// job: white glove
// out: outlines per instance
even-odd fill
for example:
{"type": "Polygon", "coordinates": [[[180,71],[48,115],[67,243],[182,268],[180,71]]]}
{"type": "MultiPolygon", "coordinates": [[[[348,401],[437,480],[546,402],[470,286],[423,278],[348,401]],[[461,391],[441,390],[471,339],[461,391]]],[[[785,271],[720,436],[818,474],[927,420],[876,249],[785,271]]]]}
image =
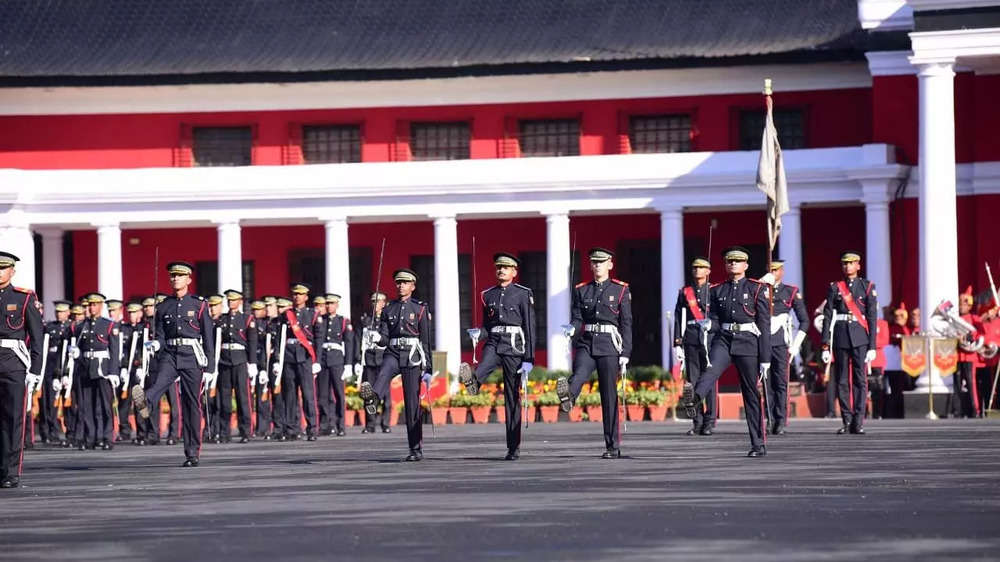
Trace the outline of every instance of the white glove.
{"type": "Polygon", "coordinates": [[[421,377],[421,381],[429,390],[434,375],[430,372],[424,372],[421,377]]]}
{"type": "Polygon", "coordinates": [[[676,346],[673,348],[674,354],[675,362],[679,364],[684,362],[685,358],[685,354],[684,350],[682,346],[676,346]]]}
{"type": "Polygon", "coordinates": [[[146,349],[155,353],[160,350],[160,345],[159,341],[155,340],[150,340],[143,344],[146,349]]]}
{"type": "Polygon", "coordinates": [[[875,360],[877,355],[877,351],[873,349],[871,349],[866,352],[865,361],[866,363],[870,363],[875,360]]]}
{"type": "Polygon", "coordinates": [[[142,381],[145,377],[145,373],[141,367],[138,367],[135,372],[136,380],[138,381],[142,381]]]}
{"type": "Polygon", "coordinates": [[[25,384],[26,388],[31,389],[35,387],[40,384],[41,380],[41,376],[29,373],[26,375],[25,384]]]}
{"type": "Polygon", "coordinates": [[[564,337],[568,338],[572,338],[575,334],[575,327],[570,324],[561,326],[564,337]]]}
{"type": "Polygon", "coordinates": [[[54,378],[52,382],[52,387],[53,391],[57,393],[61,391],[63,387],[62,382],[59,378],[54,378]]]}
{"type": "Polygon", "coordinates": [[[281,375],[281,365],[278,363],[274,363],[271,370],[272,374],[277,377],[281,375]]]}
{"type": "Polygon", "coordinates": [[[805,331],[800,330],[796,333],[789,351],[791,357],[794,357],[798,355],[801,347],[801,345],[807,335],[805,331]]]}
{"type": "Polygon", "coordinates": [[[110,375],[106,377],[108,381],[109,381],[112,387],[113,388],[117,388],[119,387],[121,382],[119,376],[117,375],[110,375]]]}
{"type": "Polygon", "coordinates": [[[71,383],[69,378],[68,376],[64,376],[61,380],[61,387],[63,388],[67,388],[67,389],[71,387],[71,383]]]}
{"type": "Polygon", "coordinates": [[[348,380],[349,378],[353,376],[352,370],[345,368],[341,376],[341,380],[344,381],[348,380]]]}
{"type": "Polygon", "coordinates": [[[821,354],[821,359],[823,363],[830,363],[832,359],[832,355],[830,351],[828,350],[823,350],[821,354]]]}
{"type": "Polygon", "coordinates": [[[125,380],[127,380],[129,376],[129,372],[128,368],[124,367],[120,369],[120,373],[119,375],[120,379],[125,380]]]}
{"type": "Polygon", "coordinates": [[[531,372],[533,368],[533,364],[529,362],[522,362],[521,367],[521,371],[526,374],[530,373],[531,372]]]}
{"type": "Polygon", "coordinates": [[[258,374],[258,368],[256,364],[249,364],[248,362],[247,366],[248,376],[251,380],[255,380],[258,374]]]}
{"type": "Polygon", "coordinates": [[[353,372],[356,377],[361,377],[363,374],[363,367],[360,363],[356,363],[353,367],[353,372]]]}
{"type": "Polygon", "coordinates": [[[203,385],[207,388],[211,388],[215,386],[217,379],[217,372],[205,372],[202,379],[203,385]]]}
{"type": "Polygon", "coordinates": [[[372,347],[381,341],[382,337],[377,331],[371,330],[365,330],[364,337],[366,341],[365,342],[368,347],[372,347]]]}
{"type": "Polygon", "coordinates": [[[73,359],[78,359],[80,356],[80,351],[78,347],[72,344],[69,348],[69,354],[72,358],[73,359]]]}
{"type": "Polygon", "coordinates": [[[267,384],[268,380],[268,378],[266,370],[261,370],[258,374],[258,382],[262,387],[267,384]]]}
{"type": "Polygon", "coordinates": [[[767,376],[771,366],[770,363],[761,363],[759,366],[759,380],[764,380],[767,376]]]}
{"type": "Polygon", "coordinates": [[[707,332],[711,331],[712,325],[712,321],[709,319],[705,319],[701,321],[699,321],[699,324],[705,332],[707,332]]]}
{"type": "Polygon", "coordinates": [[[624,371],[626,368],[629,362],[629,358],[627,357],[620,357],[619,359],[619,363],[620,371],[624,371]]]}
{"type": "Polygon", "coordinates": [[[322,368],[319,363],[312,363],[311,369],[312,373],[314,376],[319,374],[322,369],[322,368]]]}

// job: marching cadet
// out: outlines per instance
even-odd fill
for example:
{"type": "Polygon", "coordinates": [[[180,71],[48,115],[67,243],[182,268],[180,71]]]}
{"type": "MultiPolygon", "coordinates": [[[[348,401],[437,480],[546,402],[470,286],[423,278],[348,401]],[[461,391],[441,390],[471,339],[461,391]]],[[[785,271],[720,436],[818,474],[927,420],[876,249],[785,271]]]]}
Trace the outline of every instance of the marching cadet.
{"type": "Polygon", "coordinates": [[[695,415],[697,403],[704,398],[730,364],[735,364],[740,376],[740,385],[751,444],[747,457],[761,457],[766,455],[766,450],[761,399],[757,384],[769,371],[772,352],[770,341],[770,310],[767,285],[746,277],[750,252],[739,245],[724,249],[723,256],[728,278],[726,282],[711,286],[710,290],[709,319],[712,338],[709,355],[711,365],[696,385],[684,383],[682,402],[689,416],[695,415]]]}
{"type": "Polygon", "coordinates": [[[405,413],[409,451],[406,461],[422,461],[422,414],[420,402],[420,387],[423,382],[429,388],[433,372],[430,353],[431,330],[429,305],[412,297],[416,287],[417,274],[406,268],[394,271],[393,276],[397,288],[398,298],[387,304],[380,317],[377,331],[368,332],[369,345],[381,343],[387,346],[383,361],[374,382],[362,382],[359,394],[369,415],[375,415],[377,402],[384,399],[389,393],[391,380],[397,373],[402,375],[405,413]]]}
{"type": "MultiPolygon", "coordinates": [[[[223,429],[221,424],[220,409],[221,400],[217,390],[218,378],[204,390],[204,413],[206,420],[203,430],[203,442],[223,443],[223,429]]],[[[221,328],[220,324],[223,309],[224,297],[218,294],[211,294],[205,298],[208,308],[209,316],[213,324],[213,329],[211,333],[216,350],[221,353],[220,343],[216,337],[218,332],[221,328]]]]}
{"type": "Polygon", "coordinates": [[[15,271],[15,265],[19,258],[12,253],[0,251],[0,303],[5,315],[5,322],[0,323],[0,488],[15,488],[19,486],[22,464],[24,423],[27,406],[26,388],[37,386],[42,380],[43,326],[42,317],[35,304],[37,298],[33,291],[16,287],[11,284],[15,271]]]}
{"type": "Polygon", "coordinates": [[[71,335],[76,341],[69,353],[75,362],[74,385],[80,385],[78,417],[76,428],[76,442],[79,450],[99,448],[111,450],[113,432],[112,389],[119,386],[120,359],[119,346],[119,330],[115,323],[100,314],[107,298],[100,293],[91,293],[88,297],[89,314],[87,320],[71,327],[71,335]]]}
{"type": "MultiPolygon", "coordinates": [[[[361,316],[362,337],[355,338],[356,344],[355,351],[359,361],[354,367],[355,376],[360,378],[358,385],[364,382],[374,383],[383,361],[386,346],[378,343],[368,343],[372,338],[367,338],[363,335],[377,328],[383,310],[387,302],[387,295],[377,291],[371,297],[374,314],[374,322],[370,313],[366,312],[361,316]]],[[[371,415],[365,410],[365,426],[361,433],[366,434],[374,434],[376,424],[380,424],[382,433],[391,433],[391,419],[394,414],[392,407],[391,393],[387,393],[381,402],[381,413],[371,415]]]]}
{"type": "Polygon", "coordinates": [[[318,379],[320,414],[319,425],[324,434],[342,436],[346,435],[345,428],[346,406],[344,378],[351,373],[346,372],[347,366],[353,364],[354,340],[354,329],[349,319],[338,314],[339,304],[341,296],[337,294],[328,294],[324,296],[326,315],[321,317],[321,322],[317,327],[316,339],[321,359],[321,371],[318,379]],[[327,404],[323,401],[324,393],[327,404]]]}
{"type": "Polygon", "coordinates": [[[120,362],[121,368],[120,375],[121,387],[114,390],[118,399],[117,413],[118,417],[118,434],[116,442],[133,440],[133,435],[138,433],[133,431],[130,419],[132,408],[130,393],[133,382],[135,369],[140,365],[142,330],[142,305],[131,301],[126,307],[127,318],[119,324],[120,339],[122,351],[120,362]]]}
{"type": "Polygon", "coordinates": [[[772,313],[770,326],[771,332],[771,354],[770,358],[771,370],[764,380],[769,431],[774,435],[785,435],[788,416],[788,399],[789,367],[792,357],[797,355],[802,342],[806,336],[809,324],[809,317],[802,294],[796,286],[784,284],[783,279],[785,271],[781,260],[771,260],[770,273],[773,281],[772,313]],[[793,329],[791,314],[797,318],[798,330],[793,329]]]}
{"type": "Polygon", "coordinates": [[[215,361],[213,326],[204,298],[188,293],[193,266],[185,261],[170,262],[167,267],[174,294],[157,305],[155,319],[155,339],[145,344],[157,353],[157,380],[147,392],[140,386],[133,387],[133,402],[143,418],[149,417],[151,407],[158,403],[160,397],[172,387],[175,380],[179,375],[182,389],[181,402],[185,456],[184,467],[198,467],[200,460],[202,414],[200,404],[201,389],[210,387],[217,375],[215,361]]]}
{"type": "Polygon", "coordinates": [[[860,277],[860,253],[848,250],[841,255],[843,279],[830,284],[823,314],[822,345],[822,359],[825,364],[832,360],[843,424],[838,433],[865,434],[864,423],[867,401],[867,382],[868,366],[876,357],[876,347],[877,295],[874,283],[860,277]]]}
{"type": "MultiPolygon", "coordinates": [[[[680,290],[674,311],[674,354],[676,362],[681,364],[687,381],[695,386],[707,367],[708,351],[708,331],[706,323],[708,310],[710,285],[708,280],[711,270],[711,263],[706,257],[698,256],[690,263],[693,283],[680,290]]],[[[717,385],[708,391],[703,402],[697,405],[692,428],[687,431],[687,435],[713,435],[718,412],[718,392],[717,385]]]]}
{"type": "Polygon", "coordinates": [[[605,248],[595,247],[588,251],[593,280],[576,285],[572,294],[571,323],[564,327],[564,334],[572,339],[575,335],[573,373],[568,382],[564,376],[557,380],[557,391],[563,411],[569,411],[593,371],[597,369],[599,390],[602,404],[604,437],[606,449],[601,458],[608,459],[621,458],[620,444],[617,378],[627,367],[632,348],[632,331],[631,294],[627,283],[610,277],[614,254],[605,248]]]}
{"type": "Polygon", "coordinates": [[[268,396],[268,357],[269,349],[267,337],[268,319],[266,313],[266,306],[263,300],[255,300],[251,304],[257,340],[256,353],[256,363],[258,367],[258,373],[256,378],[249,378],[251,386],[254,393],[255,436],[267,439],[270,433],[270,402],[268,396]]]}
{"type": "Polygon", "coordinates": [[[477,395],[480,387],[498,366],[502,367],[504,383],[507,454],[505,460],[518,460],[521,437],[521,378],[529,375],[533,367],[535,343],[535,324],[533,294],[531,289],[513,282],[518,273],[519,261],[511,253],[498,253],[493,256],[496,273],[497,285],[482,291],[480,297],[483,304],[483,330],[487,335],[481,360],[474,374],[467,363],[461,363],[459,370],[459,379],[470,395],[477,395]]]}
{"type": "Polygon", "coordinates": [[[333,406],[333,400],[331,392],[329,373],[325,367],[321,339],[324,329],[323,323],[326,315],[326,295],[316,295],[312,301],[313,307],[318,318],[314,336],[315,336],[317,360],[321,368],[315,379],[318,423],[320,435],[331,435],[335,433],[331,428],[330,416],[333,406]]]}
{"type": "Polygon", "coordinates": [[[232,395],[235,390],[238,427],[241,443],[248,443],[252,435],[252,413],[250,409],[250,378],[256,380],[258,374],[257,353],[258,341],[256,323],[253,315],[242,311],[243,296],[241,292],[232,289],[224,292],[228,301],[229,311],[222,315],[218,324],[221,328],[221,345],[217,399],[219,404],[221,434],[224,442],[231,442],[230,431],[232,415],[232,395]]]}
{"type": "Polygon", "coordinates": [[[284,398],[282,394],[283,386],[282,363],[284,355],[281,350],[286,346],[287,333],[282,340],[282,323],[280,316],[292,308],[292,301],[283,297],[276,297],[273,305],[268,303],[266,308],[275,310],[275,316],[271,317],[268,328],[272,345],[269,369],[273,376],[270,385],[271,405],[273,432],[271,439],[282,441],[288,440],[284,430],[286,416],[284,398]]]}
{"type": "MultiPolygon", "coordinates": [[[[63,414],[66,438],[60,444],[65,448],[75,447],[76,426],[78,419],[80,399],[80,385],[74,383],[69,374],[69,364],[74,361],[69,355],[69,348],[73,345],[75,338],[68,329],[64,335],[67,343],[65,353],[61,353],[61,362],[62,370],[61,385],[64,397],[63,402],[63,414]]],[[[75,303],[70,309],[70,317],[69,328],[83,322],[86,317],[84,306],[75,303]]]]}
{"type": "Polygon", "coordinates": [[[304,415],[306,422],[306,438],[310,441],[317,440],[318,432],[315,377],[321,369],[316,356],[314,335],[318,316],[315,310],[308,307],[310,287],[304,283],[296,283],[291,286],[293,306],[278,317],[279,326],[285,326],[284,353],[279,366],[281,371],[276,369],[274,373],[282,375],[281,388],[285,410],[283,434],[286,439],[298,440],[301,430],[300,419],[304,415]],[[302,412],[298,406],[300,393],[302,404],[302,412]]]}
{"type": "Polygon", "coordinates": [[[44,377],[41,389],[41,397],[39,401],[39,432],[42,443],[62,443],[65,439],[60,437],[63,433],[58,417],[57,403],[62,389],[62,380],[63,373],[62,362],[63,342],[67,340],[70,323],[69,317],[71,302],[64,300],[58,300],[53,303],[56,319],[45,324],[44,328],[45,332],[49,337],[44,377]]]}

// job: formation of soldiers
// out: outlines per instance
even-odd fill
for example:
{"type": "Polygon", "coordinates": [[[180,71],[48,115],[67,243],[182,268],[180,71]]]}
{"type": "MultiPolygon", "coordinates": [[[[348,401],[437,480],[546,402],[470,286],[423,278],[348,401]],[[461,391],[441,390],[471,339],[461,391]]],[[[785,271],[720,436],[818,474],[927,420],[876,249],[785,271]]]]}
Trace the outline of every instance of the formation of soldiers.
{"type": "MultiPolygon", "coordinates": [[[[202,298],[189,292],[194,267],[180,260],[167,265],[172,292],[125,304],[92,292],[76,303],[55,301],[56,320],[43,325],[35,293],[11,285],[17,256],[0,251],[0,299],[7,321],[0,325],[0,487],[17,487],[24,446],[32,446],[31,394],[40,388],[39,441],[84,449],[112,449],[117,441],[149,446],[161,442],[160,401],[165,396],[171,410],[165,443],[183,441],[186,467],[199,466],[202,441],[230,442],[234,402],[240,443],[256,438],[281,441],[345,435],[345,380],[357,376],[366,414],[364,433],[389,432],[390,379],[401,374],[410,462],[423,459],[420,399],[432,382],[430,305],[413,297],[418,279],[412,269],[395,270],[396,299],[376,291],[359,335],[349,319],[338,314],[339,294],[310,297],[311,287],[301,282],[290,286],[291,298],[265,296],[244,310],[243,294],[236,290],[202,298]]],[[[685,374],[682,404],[694,424],[688,434],[712,435],[718,413],[717,381],[730,364],[738,371],[751,447],[748,457],[766,456],[766,436],[786,433],[789,363],[804,342],[808,321],[801,291],[783,282],[783,262],[773,259],[769,274],[759,281],[746,277],[750,252],[736,245],[723,251],[727,281],[709,286],[710,260],[698,256],[691,265],[693,283],[680,291],[675,308],[674,353],[685,374]]],[[[597,372],[603,412],[604,459],[621,458],[617,380],[627,371],[632,347],[632,297],[627,283],[611,277],[614,254],[603,247],[589,250],[592,279],[573,288],[570,322],[561,328],[574,350],[572,376],[556,381],[562,410],[569,411],[592,372],[597,372]]],[[[519,261],[509,253],[494,254],[497,284],[481,292],[483,326],[468,331],[475,345],[485,332],[482,360],[460,366],[459,381],[474,395],[495,368],[502,368],[505,392],[507,461],[520,458],[522,393],[533,364],[536,338],[532,289],[515,283],[519,261]]],[[[841,257],[843,278],[831,284],[821,316],[822,359],[833,372],[842,414],[840,433],[864,434],[868,382],[876,355],[877,294],[873,283],[860,277],[860,253],[846,251],[841,257]]]]}

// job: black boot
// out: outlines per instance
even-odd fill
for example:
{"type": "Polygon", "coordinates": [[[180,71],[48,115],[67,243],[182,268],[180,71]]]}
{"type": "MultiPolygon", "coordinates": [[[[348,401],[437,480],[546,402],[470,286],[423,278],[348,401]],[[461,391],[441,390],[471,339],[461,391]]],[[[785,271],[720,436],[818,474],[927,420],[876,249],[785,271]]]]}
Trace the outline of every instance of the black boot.
{"type": "Polygon", "coordinates": [[[557,380],[556,392],[560,400],[560,407],[563,412],[569,413],[573,406],[573,399],[570,392],[568,381],[565,377],[559,377],[557,380]]]}
{"type": "Polygon", "coordinates": [[[423,455],[421,449],[411,449],[408,456],[404,460],[408,462],[415,462],[423,460],[423,455]]]}
{"type": "Polygon", "coordinates": [[[694,391],[693,385],[689,382],[685,382],[683,388],[681,402],[685,410],[685,414],[690,418],[695,418],[697,414],[696,406],[698,401],[694,391]]]}
{"type": "Polygon", "coordinates": [[[621,458],[621,454],[620,449],[616,448],[608,448],[602,455],[601,459],[616,459],[621,458]]]}
{"type": "Polygon", "coordinates": [[[466,392],[470,395],[478,395],[480,387],[479,383],[471,369],[471,367],[466,363],[462,363],[459,368],[459,382],[465,386],[466,392]]]}
{"type": "Polygon", "coordinates": [[[519,447],[514,449],[510,449],[507,453],[504,460],[510,461],[514,461],[519,459],[519,447]]]}
{"type": "Polygon", "coordinates": [[[376,403],[377,397],[372,386],[369,382],[363,382],[359,390],[359,396],[364,402],[364,406],[366,413],[370,416],[376,415],[377,411],[377,407],[376,403]]]}
{"type": "Polygon", "coordinates": [[[747,457],[755,458],[758,457],[762,457],[766,455],[766,449],[764,445],[752,448],[748,453],[747,457]]]}

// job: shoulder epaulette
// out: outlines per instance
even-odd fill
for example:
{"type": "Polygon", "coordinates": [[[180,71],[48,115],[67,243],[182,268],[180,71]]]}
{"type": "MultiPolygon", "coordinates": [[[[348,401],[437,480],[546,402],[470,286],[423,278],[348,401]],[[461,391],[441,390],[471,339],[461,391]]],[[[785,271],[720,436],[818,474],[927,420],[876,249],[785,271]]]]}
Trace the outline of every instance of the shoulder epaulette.
{"type": "Polygon", "coordinates": [[[532,289],[517,283],[514,283],[514,285],[526,291],[531,292],[532,292],[532,289]]]}
{"type": "Polygon", "coordinates": [[[573,287],[576,289],[580,288],[588,284],[590,282],[582,282],[573,287]]]}
{"type": "Polygon", "coordinates": [[[709,289],[714,288],[722,284],[723,283],[713,283],[715,284],[710,284],[709,289]]]}
{"type": "Polygon", "coordinates": [[[618,279],[613,278],[611,279],[612,283],[618,284],[623,286],[628,287],[628,283],[620,280],[618,279]]]}
{"type": "Polygon", "coordinates": [[[33,290],[27,288],[19,287],[14,286],[13,288],[15,291],[27,294],[32,294],[33,290]]]}
{"type": "Polygon", "coordinates": [[[747,277],[747,281],[758,284],[762,285],[766,284],[765,283],[757,279],[755,279],[747,277]]]}
{"type": "Polygon", "coordinates": [[[204,301],[205,300],[203,296],[197,295],[192,294],[191,296],[196,299],[202,301],[204,301]]]}

